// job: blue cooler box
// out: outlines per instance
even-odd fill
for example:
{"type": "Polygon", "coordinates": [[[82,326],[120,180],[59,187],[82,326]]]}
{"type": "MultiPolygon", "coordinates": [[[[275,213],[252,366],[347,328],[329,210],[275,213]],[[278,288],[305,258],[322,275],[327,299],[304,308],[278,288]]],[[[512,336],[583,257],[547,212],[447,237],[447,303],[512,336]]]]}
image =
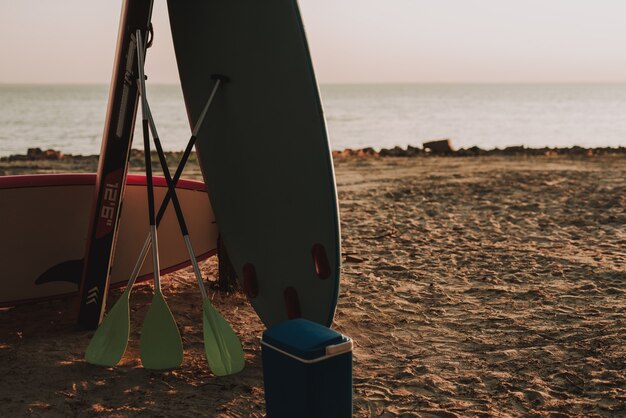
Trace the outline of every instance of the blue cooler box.
{"type": "Polygon", "coordinates": [[[331,418],[352,416],[352,340],[335,331],[313,322],[302,319],[295,319],[275,325],[264,332],[262,340],[262,358],[267,416],[271,418],[290,417],[331,418]]]}

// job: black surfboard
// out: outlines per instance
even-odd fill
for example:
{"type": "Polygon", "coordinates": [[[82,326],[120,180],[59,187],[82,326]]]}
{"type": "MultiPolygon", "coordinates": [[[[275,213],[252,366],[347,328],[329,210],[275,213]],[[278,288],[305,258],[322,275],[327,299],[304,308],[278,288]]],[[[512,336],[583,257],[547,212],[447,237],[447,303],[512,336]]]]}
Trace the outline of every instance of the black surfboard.
{"type": "Polygon", "coordinates": [[[116,54],[97,176],[94,200],[88,234],[80,289],[79,326],[85,329],[96,329],[103,316],[109,284],[110,265],[115,244],[127,170],[127,164],[131,147],[135,119],[139,97],[137,83],[138,72],[135,34],[137,30],[142,30],[145,39],[148,34],[154,0],[125,0],[122,7],[116,54]]]}
{"type": "Polygon", "coordinates": [[[191,126],[195,126],[217,74],[230,79],[217,94],[205,123],[198,133],[196,147],[198,159],[208,190],[222,239],[238,278],[258,315],[268,327],[285,320],[300,317],[328,326],[332,324],[339,291],[340,275],[340,226],[333,166],[322,107],[302,21],[296,0],[168,0],[168,6],[172,34],[182,88],[191,126]]]}

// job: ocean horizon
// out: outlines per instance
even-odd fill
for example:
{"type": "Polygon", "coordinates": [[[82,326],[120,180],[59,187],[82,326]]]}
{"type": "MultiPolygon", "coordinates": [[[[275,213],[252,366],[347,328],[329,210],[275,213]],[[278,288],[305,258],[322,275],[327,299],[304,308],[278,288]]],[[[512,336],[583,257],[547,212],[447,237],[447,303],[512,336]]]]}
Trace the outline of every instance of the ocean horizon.
{"type": "MultiPolygon", "coordinates": [[[[480,147],[484,149],[503,148],[510,146],[543,147],[617,147],[626,145],[626,84],[590,83],[522,83],[518,84],[450,83],[427,84],[409,83],[371,84],[321,84],[320,89],[332,150],[338,150],[371,147],[375,149],[412,146],[418,147],[430,140],[449,138],[456,148],[480,147]]],[[[28,148],[57,149],[69,154],[99,154],[108,98],[109,84],[0,84],[0,156],[25,153],[28,148]]],[[[185,147],[190,131],[180,85],[174,84],[148,84],[150,103],[165,150],[178,151],[185,147]]],[[[134,138],[141,138],[140,132],[136,129],[134,138]]],[[[134,144],[134,148],[141,148],[141,141],[134,144]]]]}

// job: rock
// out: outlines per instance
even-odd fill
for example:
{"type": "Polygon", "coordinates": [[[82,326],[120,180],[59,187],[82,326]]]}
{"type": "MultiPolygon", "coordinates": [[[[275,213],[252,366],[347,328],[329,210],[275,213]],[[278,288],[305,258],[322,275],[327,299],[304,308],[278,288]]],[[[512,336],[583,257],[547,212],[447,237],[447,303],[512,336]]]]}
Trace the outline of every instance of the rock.
{"type": "Polygon", "coordinates": [[[398,146],[396,146],[391,150],[392,156],[399,157],[405,156],[407,155],[405,150],[398,146]]]}
{"type": "Polygon", "coordinates": [[[360,149],[357,154],[363,156],[375,156],[378,154],[373,148],[369,147],[361,149],[360,149]]]}
{"type": "Polygon", "coordinates": [[[502,150],[502,154],[507,155],[516,155],[527,154],[527,149],[523,145],[521,146],[513,146],[507,147],[502,150]]]}
{"type": "Polygon", "coordinates": [[[14,154],[16,155],[11,155],[7,158],[9,162],[14,161],[25,161],[29,160],[28,156],[26,155],[14,154]]]}
{"type": "Polygon", "coordinates": [[[28,148],[26,155],[28,159],[34,160],[41,159],[43,155],[43,151],[39,148],[28,148]]]}
{"type": "Polygon", "coordinates": [[[462,149],[455,151],[455,155],[464,157],[469,156],[475,156],[486,155],[487,153],[488,152],[476,146],[466,149],[462,149]]]}
{"type": "Polygon", "coordinates": [[[64,155],[61,151],[57,151],[52,149],[47,149],[49,150],[44,151],[43,156],[44,159],[51,160],[58,160],[63,159],[64,155]]]}
{"type": "Polygon", "coordinates": [[[444,140],[439,140],[427,142],[423,143],[424,150],[428,150],[433,155],[450,155],[454,152],[451,143],[450,139],[442,139],[444,140]]]}
{"type": "Polygon", "coordinates": [[[398,146],[395,147],[391,149],[389,149],[383,148],[379,153],[380,156],[384,157],[388,156],[393,157],[400,157],[405,156],[407,155],[405,150],[398,146]]]}
{"type": "Polygon", "coordinates": [[[485,151],[477,146],[474,146],[468,149],[468,151],[473,155],[484,155],[485,153],[485,151]]]}
{"type": "Polygon", "coordinates": [[[406,155],[409,156],[417,156],[422,154],[423,152],[424,151],[420,148],[411,146],[412,145],[408,145],[406,151],[406,155]]]}
{"type": "Polygon", "coordinates": [[[40,148],[28,148],[26,155],[26,159],[31,160],[58,160],[63,159],[64,155],[61,151],[57,151],[52,149],[48,149],[44,151],[40,148]]]}
{"type": "Polygon", "coordinates": [[[359,157],[363,158],[375,156],[379,154],[372,148],[367,148],[359,149],[355,150],[347,148],[342,151],[332,151],[333,158],[340,158],[359,157]]]}
{"type": "Polygon", "coordinates": [[[345,262],[348,263],[361,263],[365,261],[365,259],[364,258],[352,255],[346,255],[345,258],[345,262]]]}
{"type": "Polygon", "coordinates": [[[587,151],[588,150],[579,146],[574,146],[570,148],[570,153],[576,155],[586,155],[587,151]]]}

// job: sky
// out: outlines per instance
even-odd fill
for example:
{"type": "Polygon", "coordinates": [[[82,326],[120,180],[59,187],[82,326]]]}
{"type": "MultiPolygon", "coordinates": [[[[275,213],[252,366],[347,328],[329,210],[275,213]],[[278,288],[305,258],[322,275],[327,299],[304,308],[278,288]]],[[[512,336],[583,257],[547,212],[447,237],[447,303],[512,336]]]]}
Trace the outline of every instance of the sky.
{"type": "MultiPolygon", "coordinates": [[[[626,0],[299,0],[318,81],[322,83],[391,83],[414,82],[426,83],[501,82],[522,83],[545,82],[626,82],[626,0]]],[[[0,0],[0,83],[49,83],[106,84],[110,82],[122,0],[0,0]]],[[[178,81],[165,0],[155,0],[153,19],[155,42],[147,57],[147,71],[153,83],[172,84],[178,81]]]]}

